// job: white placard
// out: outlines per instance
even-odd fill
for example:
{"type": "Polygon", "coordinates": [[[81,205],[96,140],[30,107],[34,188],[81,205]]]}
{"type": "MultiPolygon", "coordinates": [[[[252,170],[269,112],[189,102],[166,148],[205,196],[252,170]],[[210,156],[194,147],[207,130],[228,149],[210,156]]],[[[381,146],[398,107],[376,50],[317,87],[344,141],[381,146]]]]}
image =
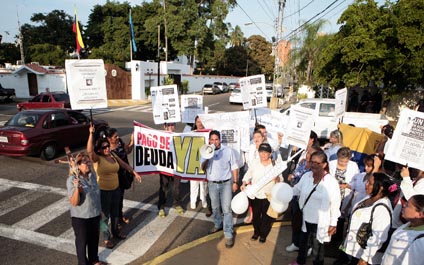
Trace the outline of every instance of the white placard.
{"type": "Polygon", "coordinates": [[[344,89],[340,89],[335,92],[335,97],[336,101],[335,106],[335,116],[337,121],[339,121],[344,115],[346,108],[347,92],[347,88],[342,88],[344,89]]]}
{"type": "Polygon", "coordinates": [[[407,109],[403,109],[401,114],[385,157],[385,159],[404,165],[422,170],[424,170],[424,113],[407,109]]]}
{"type": "Polygon", "coordinates": [[[203,113],[203,97],[200,95],[182,95],[181,98],[181,110],[182,122],[185,123],[194,123],[196,115],[197,116],[203,113]]]}
{"type": "Polygon", "coordinates": [[[153,114],[154,124],[161,124],[173,122],[180,122],[181,120],[180,108],[179,103],[179,99],[177,89],[177,85],[165,85],[167,86],[151,87],[151,93],[153,114]]]}
{"type": "Polygon", "coordinates": [[[288,147],[287,138],[285,132],[287,128],[289,120],[289,116],[284,114],[279,111],[266,108],[259,108],[251,111],[250,124],[251,129],[252,127],[252,133],[256,123],[260,124],[265,126],[267,131],[267,138],[274,142],[278,142],[278,133],[283,133],[283,139],[281,145],[283,147],[288,147]]]}
{"type": "Polygon", "coordinates": [[[309,140],[311,129],[312,131],[314,120],[313,122],[313,118],[314,110],[308,108],[304,108],[299,106],[293,105],[291,108],[289,116],[289,123],[286,131],[288,143],[303,149],[306,149],[309,140]]]}
{"type": "Polygon", "coordinates": [[[65,60],[66,76],[68,91],[70,99],[71,107],[76,110],[81,109],[88,109],[107,108],[107,97],[104,62],[100,59],[84,59],[82,60],[65,60]]]}
{"type": "Polygon", "coordinates": [[[263,107],[267,107],[267,100],[265,82],[265,75],[256,75],[254,76],[245,77],[239,79],[241,94],[242,95],[243,107],[245,110],[259,108],[263,107]]]}

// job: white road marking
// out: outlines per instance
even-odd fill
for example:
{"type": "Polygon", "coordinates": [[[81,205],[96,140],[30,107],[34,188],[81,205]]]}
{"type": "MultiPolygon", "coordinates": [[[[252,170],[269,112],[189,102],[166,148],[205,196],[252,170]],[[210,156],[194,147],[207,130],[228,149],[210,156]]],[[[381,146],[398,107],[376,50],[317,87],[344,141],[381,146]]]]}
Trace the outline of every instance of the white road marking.
{"type": "Polygon", "coordinates": [[[10,197],[10,198],[5,201],[1,202],[0,209],[0,216],[2,216],[14,210],[43,196],[45,195],[41,192],[38,192],[34,190],[27,190],[15,196],[10,197]]]}
{"type": "Polygon", "coordinates": [[[15,227],[20,227],[18,228],[34,231],[59,216],[65,212],[69,211],[70,204],[68,198],[64,198],[52,204],[18,222],[13,225],[15,227]]]}

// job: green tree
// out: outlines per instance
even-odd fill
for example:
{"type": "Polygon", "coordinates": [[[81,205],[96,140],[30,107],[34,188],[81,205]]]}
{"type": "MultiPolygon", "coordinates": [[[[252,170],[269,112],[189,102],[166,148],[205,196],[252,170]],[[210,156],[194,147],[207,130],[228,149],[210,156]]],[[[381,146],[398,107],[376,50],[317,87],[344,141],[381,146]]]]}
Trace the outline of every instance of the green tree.
{"type": "Polygon", "coordinates": [[[64,63],[67,56],[67,54],[62,49],[59,45],[55,45],[44,43],[46,44],[35,44],[29,47],[29,51],[32,55],[31,60],[39,63],[42,65],[51,65],[60,66],[64,67],[64,63]]]}
{"type": "Polygon", "coordinates": [[[242,32],[241,28],[237,25],[234,29],[234,30],[231,31],[230,36],[230,43],[232,47],[239,46],[243,45],[245,41],[243,32],[242,32]]]}
{"type": "Polygon", "coordinates": [[[19,47],[18,47],[13,43],[1,43],[0,46],[0,64],[10,63],[14,63],[18,60],[20,60],[20,54],[19,47]]]}
{"type": "MultiPolygon", "coordinates": [[[[57,52],[56,49],[49,51],[47,50],[45,54],[33,53],[41,50],[38,48],[33,48],[32,45],[45,44],[49,44],[55,46],[59,46],[62,51],[71,52],[75,47],[75,36],[72,30],[73,18],[62,10],[54,10],[46,14],[40,13],[36,13],[31,16],[31,21],[39,25],[23,24],[21,30],[23,37],[25,55],[27,59],[26,61],[36,60],[32,58],[38,58],[43,55],[54,58],[57,52]],[[50,51],[54,54],[49,55],[50,51]]],[[[61,65],[63,65],[62,61],[61,65]]]]}
{"type": "Polygon", "coordinates": [[[247,40],[246,45],[247,43],[248,63],[248,75],[265,74],[268,80],[273,75],[274,67],[274,56],[271,55],[272,51],[272,43],[267,42],[265,38],[259,35],[251,35],[247,40]]]}

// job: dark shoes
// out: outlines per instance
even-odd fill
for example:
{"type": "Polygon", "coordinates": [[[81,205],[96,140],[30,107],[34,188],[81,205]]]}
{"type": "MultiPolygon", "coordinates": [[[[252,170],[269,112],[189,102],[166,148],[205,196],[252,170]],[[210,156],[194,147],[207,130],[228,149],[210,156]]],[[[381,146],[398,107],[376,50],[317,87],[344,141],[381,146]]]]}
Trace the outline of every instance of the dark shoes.
{"type": "Polygon", "coordinates": [[[212,215],[212,211],[208,208],[206,208],[206,214],[205,212],[206,217],[210,217],[212,215]]]}
{"type": "Polygon", "coordinates": [[[227,238],[226,240],[225,247],[228,248],[232,248],[234,245],[234,239],[232,238],[227,238]]]}
{"type": "Polygon", "coordinates": [[[223,229],[221,228],[223,227],[219,228],[218,228],[214,226],[209,232],[209,234],[212,234],[217,232],[223,229]]]}
{"type": "Polygon", "coordinates": [[[262,238],[262,236],[259,240],[260,243],[265,243],[266,242],[266,238],[262,238]]]}
{"type": "Polygon", "coordinates": [[[259,237],[259,236],[254,234],[251,238],[252,241],[256,241],[259,237]]]}

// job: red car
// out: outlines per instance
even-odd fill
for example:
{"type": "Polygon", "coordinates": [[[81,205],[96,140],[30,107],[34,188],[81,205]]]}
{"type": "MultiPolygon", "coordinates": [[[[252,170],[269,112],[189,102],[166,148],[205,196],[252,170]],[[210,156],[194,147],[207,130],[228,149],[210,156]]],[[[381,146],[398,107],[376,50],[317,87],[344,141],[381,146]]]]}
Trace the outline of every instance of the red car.
{"type": "MultiPolygon", "coordinates": [[[[13,156],[40,155],[43,160],[51,160],[57,156],[58,152],[63,151],[66,146],[72,147],[87,143],[88,138],[90,119],[80,112],[66,109],[39,109],[37,110],[31,110],[21,111],[7,121],[4,127],[0,127],[0,155],[13,156]]],[[[100,137],[108,127],[108,122],[101,120],[93,120],[96,130],[96,138],[100,137]]]]}
{"type": "Polygon", "coordinates": [[[18,103],[17,106],[18,111],[29,109],[46,108],[71,108],[70,102],[69,95],[63,92],[47,92],[45,93],[41,93],[37,95],[27,102],[18,103]]]}

